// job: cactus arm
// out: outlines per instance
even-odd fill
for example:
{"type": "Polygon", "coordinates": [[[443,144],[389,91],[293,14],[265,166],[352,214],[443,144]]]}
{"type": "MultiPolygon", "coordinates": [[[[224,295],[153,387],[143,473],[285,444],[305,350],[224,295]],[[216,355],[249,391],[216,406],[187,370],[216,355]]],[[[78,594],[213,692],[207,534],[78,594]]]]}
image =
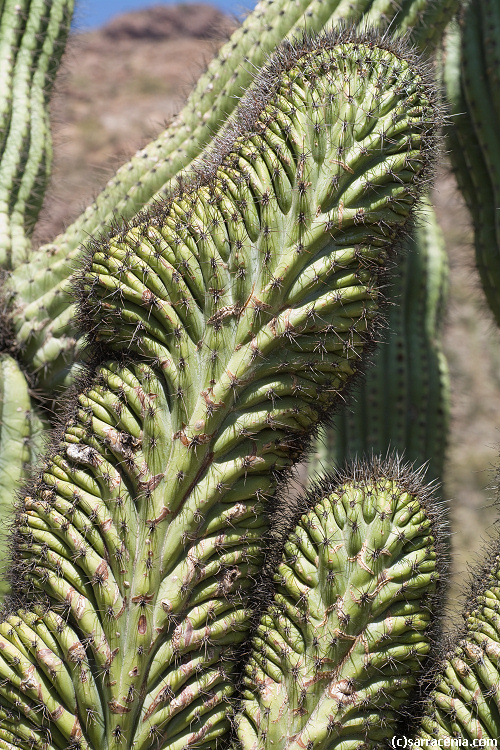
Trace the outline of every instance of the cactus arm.
{"type": "Polygon", "coordinates": [[[496,291],[495,277],[498,265],[496,255],[495,220],[496,212],[494,203],[491,199],[493,189],[489,172],[466,103],[460,62],[462,37],[460,26],[453,22],[447,30],[444,40],[444,49],[442,69],[443,83],[450,106],[451,124],[445,127],[446,141],[453,170],[460,190],[470,213],[474,229],[474,239],[476,263],[486,298],[491,309],[495,309],[496,291]]]}
{"type": "Polygon", "coordinates": [[[262,507],[275,490],[277,475],[300,457],[305,437],[357,366],[378,300],[378,273],[420,190],[437,114],[426,76],[400,53],[346,34],[311,40],[281,48],[199,178],[164,207],[94,245],[80,283],[91,335],[128,356],[145,355],[151,364],[104,363],[76,399],[77,407],[19,509],[14,575],[23,580],[24,608],[7,616],[1,627],[0,696],[28,732],[49,729],[56,748],[78,740],[82,747],[113,747],[121,741],[134,748],[209,746],[228,728],[225,702],[232,691],[230,652],[248,630],[248,586],[262,559],[263,532],[268,521],[262,507]],[[51,675],[45,662],[19,635],[33,614],[41,594],[49,601],[48,618],[60,607],[68,630],[47,625],[46,642],[56,639],[66,663],[72,659],[56,636],[66,633],[79,667],[70,686],[62,668],[51,675]],[[378,185],[366,194],[367,173],[378,185]],[[94,706],[95,721],[89,724],[89,707],[94,706]],[[167,294],[178,283],[178,299],[167,294]],[[313,354],[319,343],[329,352],[313,354]]]}
{"type": "MultiPolygon", "coordinates": [[[[465,9],[462,30],[461,76],[466,107],[466,117],[470,117],[481,153],[489,175],[489,180],[487,184],[491,191],[487,205],[497,206],[500,186],[500,161],[498,153],[498,137],[497,126],[491,105],[496,95],[496,90],[490,88],[487,72],[488,67],[494,66],[495,61],[488,58],[489,47],[485,45],[481,25],[485,10],[488,6],[489,2],[473,3],[465,9]]],[[[497,299],[498,291],[498,259],[499,227],[496,209],[493,216],[494,222],[492,226],[488,226],[483,229],[482,234],[488,236],[486,254],[491,257],[493,262],[489,267],[489,273],[492,277],[489,287],[490,294],[488,300],[498,322],[500,317],[497,299]]],[[[489,215],[490,211],[483,211],[480,221],[489,215]]]]}
{"type": "MultiPolygon", "coordinates": [[[[79,368],[71,365],[80,358],[70,290],[70,274],[79,262],[82,243],[111,223],[117,214],[126,219],[132,218],[139,209],[163,199],[173,179],[191,166],[193,160],[200,157],[215,132],[231,113],[243,91],[251,82],[252,66],[258,67],[283,37],[292,38],[306,28],[312,32],[340,22],[374,26],[383,30],[390,24],[393,32],[418,31],[421,23],[427,25],[427,10],[423,15],[409,12],[403,18],[393,2],[381,4],[370,0],[354,3],[350,0],[315,0],[309,4],[303,1],[287,5],[286,13],[282,13],[282,2],[259,3],[255,11],[222,49],[219,55],[212,63],[189,99],[183,111],[168,130],[122,168],[93,204],[60,238],[40,249],[30,263],[16,269],[8,285],[9,293],[14,295],[16,308],[14,323],[24,360],[35,371],[39,387],[49,394],[57,387],[69,385],[79,368]],[[66,305],[61,308],[62,298],[66,305]]],[[[448,0],[442,15],[447,17],[457,4],[457,0],[448,0]]],[[[420,48],[430,47],[431,43],[424,40],[420,48]]]]}
{"type": "Polygon", "coordinates": [[[0,211],[2,226],[0,238],[0,265],[7,270],[26,260],[30,247],[30,236],[40,210],[51,166],[51,142],[48,115],[48,100],[56,71],[67,37],[73,9],[73,0],[61,0],[49,3],[45,0],[25,0],[19,3],[5,2],[0,19],[0,73],[3,83],[0,121],[2,146],[0,165],[0,211]]]}
{"type": "Polygon", "coordinates": [[[403,0],[402,6],[402,29],[409,31],[412,43],[416,45],[418,49],[431,53],[440,43],[444,31],[461,6],[460,0],[421,0],[414,1],[410,0],[403,0]]]}
{"type": "Polygon", "coordinates": [[[497,200],[499,175],[497,134],[494,123],[495,106],[491,108],[491,103],[496,100],[495,75],[489,69],[495,69],[498,61],[491,43],[491,29],[487,29],[489,20],[495,12],[495,4],[486,1],[469,3],[460,25],[452,26],[446,34],[443,77],[453,116],[453,126],[447,128],[447,138],[450,148],[450,155],[457,181],[473,219],[476,260],[486,298],[496,320],[500,320],[497,285],[499,271],[498,256],[497,200]],[[487,96],[487,112],[483,101],[483,96],[487,96]]]}
{"type": "Polygon", "coordinates": [[[448,738],[473,741],[497,740],[500,735],[499,687],[498,661],[500,653],[500,612],[499,560],[498,551],[494,551],[484,570],[477,575],[474,587],[476,591],[464,614],[465,626],[458,634],[434,670],[431,693],[423,706],[423,717],[414,739],[438,740],[448,738]]]}
{"type": "Polygon", "coordinates": [[[481,186],[482,181],[486,178],[486,186],[489,181],[488,172],[470,119],[466,114],[466,107],[460,71],[461,45],[461,34],[460,27],[457,21],[453,21],[447,29],[443,39],[443,48],[438,69],[442,77],[443,84],[449,104],[451,124],[445,127],[446,138],[449,149],[451,163],[460,189],[468,206],[474,205],[474,209],[471,213],[473,218],[477,215],[477,211],[482,202],[478,197],[478,190],[481,186]],[[474,154],[475,170],[469,162],[471,154],[474,154]],[[470,140],[471,148],[466,147],[470,140]]]}
{"type": "Polygon", "coordinates": [[[460,7],[460,0],[403,0],[395,7],[391,0],[373,0],[371,7],[367,12],[364,20],[368,26],[374,24],[378,26],[385,21],[391,29],[391,33],[408,34],[411,42],[420,50],[428,54],[432,53],[439,44],[444,30],[460,7]]]}
{"type": "Polygon", "coordinates": [[[259,748],[294,749],[373,748],[394,735],[399,706],[416,685],[421,664],[430,647],[428,631],[431,620],[428,604],[436,588],[436,544],[439,540],[439,524],[426,490],[419,482],[419,478],[399,465],[375,463],[368,468],[358,465],[334,477],[326,475],[305,500],[307,510],[285,543],[283,555],[274,575],[274,596],[256,628],[242,682],[242,706],[236,723],[242,750],[259,748]]]}
{"type": "MultiPolygon", "coordinates": [[[[407,360],[408,364],[408,400],[403,422],[406,430],[406,454],[409,459],[420,464],[425,460],[429,460],[427,478],[441,480],[443,473],[449,417],[449,385],[446,359],[441,346],[440,333],[442,318],[440,314],[447,288],[448,264],[442,233],[431,205],[427,202],[414,233],[411,249],[407,259],[412,289],[416,292],[414,305],[409,301],[407,310],[405,339],[408,346],[407,360]],[[420,366],[420,377],[409,376],[420,366]],[[416,278],[420,283],[417,287],[416,278]]],[[[398,444],[398,450],[402,450],[405,442],[398,444]]]]}
{"type": "Polygon", "coordinates": [[[47,427],[47,422],[40,413],[31,396],[26,378],[18,364],[11,356],[4,354],[0,358],[0,568],[1,572],[0,593],[0,605],[9,588],[5,575],[9,560],[8,547],[8,531],[14,520],[13,504],[12,500],[18,489],[20,482],[26,480],[28,468],[43,448],[41,437],[47,427]]]}
{"type": "Polygon", "coordinates": [[[449,417],[449,387],[446,361],[441,347],[439,331],[443,301],[447,286],[447,259],[442,235],[431,205],[426,198],[411,238],[406,241],[405,254],[401,260],[393,288],[388,289],[392,303],[387,312],[387,337],[378,347],[364,383],[353,391],[352,402],[336,415],[334,423],[319,436],[310,469],[310,476],[322,465],[331,465],[332,459],[338,467],[347,459],[396,450],[418,464],[429,461],[427,472],[429,480],[442,477],[449,417]]]}
{"type": "Polygon", "coordinates": [[[429,457],[427,477],[442,480],[448,444],[448,435],[451,413],[451,401],[448,363],[442,346],[441,333],[448,294],[449,276],[449,265],[442,231],[438,223],[436,214],[429,203],[429,209],[424,212],[421,225],[414,236],[417,249],[422,244],[428,248],[427,265],[427,297],[422,305],[426,335],[421,337],[421,351],[426,351],[429,358],[429,378],[425,384],[427,401],[425,419],[421,419],[421,426],[419,444],[409,442],[411,455],[415,456],[420,453],[420,446],[425,443],[425,455],[429,457]],[[426,340],[432,341],[430,347],[426,340]]]}

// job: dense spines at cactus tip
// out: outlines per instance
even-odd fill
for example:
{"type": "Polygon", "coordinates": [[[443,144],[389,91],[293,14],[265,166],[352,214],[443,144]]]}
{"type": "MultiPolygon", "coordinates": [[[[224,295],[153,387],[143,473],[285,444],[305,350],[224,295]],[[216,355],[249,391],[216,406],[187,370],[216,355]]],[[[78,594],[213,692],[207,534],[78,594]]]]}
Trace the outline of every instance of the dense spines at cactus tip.
{"type": "Polygon", "coordinates": [[[465,626],[448,645],[447,652],[434,669],[432,680],[433,688],[428,699],[422,704],[420,727],[414,738],[440,741],[446,737],[464,741],[497,740],[500,736],[500,672],[500,558],[498,542],[494,545],[484,569],[474,572],[471,588],[472,592],[464,612],[465,626]]]}
{"type": "Polygon", "coordinates": [[[47,423],[32,399],[28,383],[24,374],[15,359],[4,353],[0,358],[0,605],[9,587],[4,577],[9,564],[8,543],[8,530],[13,520],[13,499],[21,483],[27,480],[29,468],[43,448],[41,437],[47,427],[47,423]]]}
{"type": "Polygon", "coordinates": [[[500,200],[500,170],[498,130],[500,111],[497,81],[500,75],[500,65],[497,48],[500,38],[500,21],[497,0],[476,0],[465,7],[460,25],[451,26],[446,35],[443,62],[443,75],[447,95],[451,105],[452,122],[446,133],[450,149],[450,156],[458,182],[473,219],[476,261],[487,300],[496,320],[500,323],[500,302],[498,292],[498,280],[500,276],[500,219],[495,208],[500,200]]]}
{"type": "Polygon", "coordinates": [[[446,361],[441,346],[439,329],[442,321],[443,301],[446,295],[448,263],[443,238],[430,202],[426,199],[421,206],[412,235],[405,243],[405,253],[399,262],[398,275],[388,291],[391,303],[387,316],[387,332],[378,346],[363,383],[352,391],[350,402],[335,415],[334,422],[319,434],[309,469],[311,478],[321,466],[341,465],[348,459],[396,450],[407,459],[420,465],[427,461],[427,479],[442,478],[449,413],[449,387],[446,361]]]}
{"type": "Polygon", "coordinates": [[[36,372],[39,387],[50,394],[54,387],[70,383],[79,367],[74,364],[79,358],[70,285],[70,277],[87,237],[98,232],[117,214],[129,220],[143,206],[164,198],[166,187],[200,155],[233,110],[243,91],[252,83],[252,73],[284,37],[291,38],[305,27],[310,33],[341,23],[391,29],[391,34],[407,33],[420,50],[431,51],[438,41],[441,29],[457,7],[458,0],[441,0],[436,3],[409,0],[401,5],[389,0],[361,0],[357,2],[333,0],[301,0],[292,4],[277,0],[258,4],[254,12],[224,46],[194,90],[181,114],[159,138],[140,152],[117,173],[93,204],[67,231],[52,243],[41,248],[29,265],[16,268],[8,288],[17,298],[16,329],[24,360],[36,372]]]}
{"type": "Polygon", "coordinates": [[[58,64],[65,46],[73,10],[73,0],[6,0],[1,10],[0,21],[0,79],[2,83],[0,97],[0,266],[5,269],[10,269],[27,260],[30,248],[30,237],[42,204],[51,166],[51,142],[48,101],[58,64]]]}
{"type": "Polygon", "coordinates": [[[250,657],[243,674],[241,711],[237,718],[238,736],[243,750],[318,748],[325,750],[381,747],[379,743],[393,736],[399,707],[417,683],[420,666],[430,647],[431,614],[428,606],[437,586],[436,552],[440,549],[441,523],[431,491],[421,483],[421,475],[395,462],[374,461],[373,465],[355,465],[344,472],[322,479],[302,502],[308,509],[288,538],[274,576],[275,587],[271,603],[261,617],[251,642],[250,657]]]}
{"type": "Polygon", "coordinates": [[[376,271],[409,212],[434,140],[435,98],[422,72],[397,53],[375,46],[373,39],[341,34],[282,48],[242,113],[197,184],[155,215],[97,245],[92,262],[106,271],[98,277],[90,271],[81,279],[98,303],[100,282],[123,287],[122,309],[119,295],[103,295],[117,314],[104,314],[103,336],[117,324],[122,347],[153,355],[152,363],[121,367],[108,361],[78,397],[78,408],[19,510],[13,576],[23,580],[24,610],[7,617],[2,634],[0,694],[24,728],[53,727],[58,747],[66,747],[73,735],[92,747],[176,748],[209,746],[228,728],[225,700],[231,692],[232,650],[244,637],[248,624],[248,588],[262,561],[266,500],[275,492],[276,475],[299,457],[305,437],[352,371],[376,305],[376,271]],[[90,667],[69,691],[62,669],[52,680],[33,651],[11,670],[21,648],[12,628],[42,593],[81,639],[90,667]],[[131,335],[127,328],[128,315],[136,316],[131,335]],[[33,720],[31,715],[42,703],[47,708],[33,720]],[[70,727],[66,705],[77,715],[70,727]],[[197,232],[205,221],[210,231],[197,232]]]}

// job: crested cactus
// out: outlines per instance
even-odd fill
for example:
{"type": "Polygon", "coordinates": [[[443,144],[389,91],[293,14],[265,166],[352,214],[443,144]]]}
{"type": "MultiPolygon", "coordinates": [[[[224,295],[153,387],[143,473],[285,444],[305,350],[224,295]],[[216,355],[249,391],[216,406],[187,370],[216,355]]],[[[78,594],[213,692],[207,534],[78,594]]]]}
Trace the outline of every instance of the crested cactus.
{"type": "Polygon", "coordinates": [[[500,570],[498,548],[494,545],[482,570],[478,571],[465,609],[464,624],[448,645],[448,652],[435,663],[430,682],[432,689],[425,697],[424,714],[416,738],[438,741],[443,738],[483,741],[482,746],[488,746],[487,740],[498,740],[500,733],[499,667],[500,645],[500,589],[499,584],[500,570]]]}
{"type": "Polygon", "coordinates": [[[440,519],[432,496],[413,471],[391,461],[369,465],[354,465],[349,472],[323,478],[298,505],[303,515],[285,543],[282,558],[275,570],[272,599],[254,632],[249,658],[242,681],[242,709],[236,720],[241,747],[245,750],[272,748],[371,748],[394,735],[398,708],[415,685],[422,659],[430,648],[429,632],[433,616],[429,607],[438,582],[437,553],[441,544],[440,519]]]}
{"type": "Polygon", "coordinates": [[[0,689],[10,733],[22,747],[17,722],[41,744],[43,732],[50,732],[54,746],[112,747],[122,741],[135,748],[207,746],[228,730],[226,700],[234,690],[234,650],[250,626],[248,589],[262,562],[270,505],[280,474],[300,457],[308,436],[356,370],[379,303],[380,274],[399,233],[404,229],[434,150],[439,111],[427,71],[401,47],[344,32],[281,46],[196,177],[165,204],[93,245],[80,279],[81,316],[95,342],[138,359],[134,365],[109,360],[96,367],[33,484],[25,493],[17,513],[12,573],[24,598],[2,624],[0,689]],[[37,638],[25,642],[21,635],[41,613],[52,622],[59,609],[67,623],[69,648],[38,656],[37,638]],[[79,654],[70,687],[72,650],[79,654]],[[36,717],[39,695],[47,710],[36,717]]]}
{"type": "Polygon", "coordinates": [[[71,292],[71,275],[82,254],[82,245],[89,236],[102,232],[117,214],[128,221],[143,207],[163,200],[176,179],[209,149],[214,134],[232,113],[242,93],[252,82],[252,66],[259,69],[282,38],[293,39],[305,29],[310,33],[341,24],[357,24],[359,28],[375,27],[384,32],[389,26],[394,34],[408,34],[421,51],[433,50],[439,40],[440,32],[457,9],[459,0],[441,0],[433,5],[426,0],[407,0],[401,8],[391,0],[364,0],[354,3],[343,0],[301,0],[292,4],[267,0],[262,0],[211,63],[190,96],[183,110],[168,129],[119,170],[95,201],[63,235],[30,255],[28,262],[17,266],[6,285],[6,292],[12,296],[16,312],[13,322],[23,362],[37,378],[38,386],[49,396],[56,387],[69,385],[79,370],[78,343],[79,330],[75,322],[75,309],[71,292]]]}
{"type": "MultiPolygon", "coordinates": [[[[446,370],[438,339],[446,266],[431,207],[417,213],[417,199],[425,195],[442,115],[430,78],[431,66],[407,48],[407,41],[376,36],[372,28],[408,37],[427,57],[435,48],[459,0],[313,0],[262,2],[209,66],[179,119],[120,171],[90,208],[55,242],[36,251],[29,245],[49,170],[48,97],[69,25],[72,3],[62,0],[23,0],[0,9],[0,124],[1,262],[5,272],[0,362],[0,477],[2,520],[12,517],[14,486],[41,445],[46,419],[34,400],[33,383],[48,401],[81,374],[45,456],[19,494],[12,531],[0,540],[10,548],[10,591],[0,619],[0,750],[237,748],[241,750],[379,748],[394,735],[405,714],[420,715],[415,739],[495,739],[500,731],[498,687],[498,555],[489,560],[481,590],[469,606],[465,627],[442,659],[432,655],[440,627],[433,594],[447,553],[435,490],[396,459],[355,466],[322,479],[304,499],[287,499],[285,479],[348,392],[379,332],[396,250],[406,244],[392,305],[385,317],[395,335],[366,376],[366,408],[348,417],[354,429],[335,446],[338,456],[397,447],[441,475],[445,440],[446,370]],[[243,59],[264,70],[253,81],[243,59]],[[425,680],[421,670],[429,653],[432,664],[425,680]],[[326,24],[341,28],[316,37],[326,24]],[[89,357],[80,356],[84,333],[89,357]],[[428,223],[412,223],[415,212],[428,223]]],[[[478,169],[459,178],[473,211],[479,206],[490,223],[475,219],[480,244],[491,243],[496,211],[481,177],[492,173],[492,124],[484,122],[483,84],[475,91],[459,76],[478,60],[458,61],[457,30],[451,27],[443,67],[455,108],[463,101],[481,114],[479,125],[464,119],[473,150],[488,144],[477,165],[466,150],[455,158],[478,169]]],[[[485,0],[474,0],[468,13],[486,9],[488,76],[496,79],[496,10],[485,0]]],[[[481,25],[474,15],[463,51],[470,58],[481,25]]],[[[453,149],[465,132],[447,125],[453,149]]],[[[495,272],[488,266],[488,281],[495,290],[495,272]]]]}

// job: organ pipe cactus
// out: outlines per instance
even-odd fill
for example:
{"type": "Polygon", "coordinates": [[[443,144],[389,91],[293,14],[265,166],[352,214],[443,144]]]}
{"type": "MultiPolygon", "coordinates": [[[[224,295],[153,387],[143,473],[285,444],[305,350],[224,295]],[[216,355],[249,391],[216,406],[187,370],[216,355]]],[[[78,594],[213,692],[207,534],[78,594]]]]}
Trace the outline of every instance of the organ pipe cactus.
{"type": "Polygon", "coordinates": [[[291,502],[285,487],[293,465],[306,454],[317,431],[341,405],[376,338],[398,249],[422,250],[399,261],[395,300],[385,317],[396,334],[367,376],[368,401],[385,402],[389,376],[397,382],[393,419],[398,436],[377,441],[385,409],[367,421],[358,408],[352,446],[336,438],[339,455],[384,450],[392,443],[441,474],[445,427],[446,370],[438,339],[446,266],[430,206],[417,207],[429,181],[442,114],[430,75],[431,67],[402,41],[376,36],[368,27],[405,34],[429,56],[459,3],[450,0],[390,2],[261,3],[208,69],[182,113],[167,131],[123,168],[83,216],[51,245],[31,252],[30,239],[48,173],[47,101],[70,20],[70,3],[30,1],[3,5],[0,20],[1,117],[2,263],[5,270],[1,370],[2,415],[0,477],[3,513],[12,514],[13,487],[40,446],[46,420],[33,395],[33,384],[48,401],[79,376],[47,451],[20,492],[8,544],[11,590],[0,621],[0,748],[263,748],[375,748],[392,739],[407,711],[421,716],[414,740],[498,736],[498,556],[489,559],[482,588],[469,605],[465,629],[422,681],[421,670],[439,635],[436,591],[446,556],[442,514],[435,492],[397,459],[358,464],[318,481],[306,497],[291,502]],[[402,394],[419,408],[426,399],[427,419],[414,420],[402,394]],[[427,364],[415,377],[411,363],[416,350],[427,364]],[[264,69],[251,81],[243,58],[264,69]],[[78,317],[67,291],[80,299],[78,317]],[[84,333],[89,350],[83,360],[80,344],[84,333]],[[234,113],[235,94],[248,89],[234,113]],[[325,24],[340,27],[317,36],[325,24]]]}

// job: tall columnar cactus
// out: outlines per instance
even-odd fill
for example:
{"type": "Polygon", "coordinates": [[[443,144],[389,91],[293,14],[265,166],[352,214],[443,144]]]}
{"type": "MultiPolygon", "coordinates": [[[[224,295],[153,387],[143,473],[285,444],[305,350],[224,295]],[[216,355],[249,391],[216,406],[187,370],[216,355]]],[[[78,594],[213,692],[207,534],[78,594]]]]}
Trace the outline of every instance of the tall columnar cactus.
{"type": "Polygon", "coordinates": [[[0,20],[0,235],[0,268],[11,269],[26,261],[30,248],[30,237],[41,207],[51,167],[51,145],[48,103],[59,61],[65,46],[73,9],[73,0],[6,0],[2,4],[0,20]]]}
{"type": "Polygon", "coordinates": [[[165,747],[211,746],[228,728],[226,699],[234,691],[232,652],[250,626],[248,588],[260,566],[269,505],[281,473],[300,457],[308,435],[356,371],[379,303],[380,271],[407,222],[435,146],[435,129],[439,114],[426,68],[399,46],[342,33],[281,46],[194,180],[168,202],[93,245],[81,279],[82,317],[95,341],[138,360],[133,365],[108,360],[99,365],[77,397],[78,404],[19,506],[12,573],[23,600],[1,625],[0,694],[6,730],[20,747],[42,745],[49,731],[53,747],[165,747]]]}
{"type": "Polygon", "coordinates": [[[500,29],[499,9],[496,0],[472,0],[466,4],[458,24],[452,26],[446,36],[444,52],[443,77],[453,117],[447,133],[451,159],[459,185],[473,219],[477,265],[487,300],[498,324],[500,324],[499,278],[500,268],[500,231],[497,207],[500,199],[500,173],[498,127],[500,120],[500,108],[498,88],[500,77],[500,60],[498,48],[500,29]]]}
{"type": "MultiPolygon", "coordinates": [[[[7,0],[1,6],[0,29],[0,267],[5,271],[25,262],[29,253],[31,237],[42,203],[51,167],[52,156],[49,114],[49,100],[59,62],[65,46],[73,10],[73,0],[23,0],[18,2],[7,0]]],[[[0,599],[6,591],[5,574],[8,559],[7,529],[13,513],[14,498],[20,481],[26,478],[28,467],[43,447],[43,433],[47,431],[48,420],[39,413],[30,391],[32,383],[12,356],[13,348],[11,325],[3,297],[0,327],[0,484],[2,494],[0,502],[0,568],[1,572],[0,599]]]]}
{"type": "Polygon", "coordinates": [[[440,331],[446,294],[448,265],[443,238],[431,205],[426,198],[418,216],[412,236],[405,243],[406,254],[399,266],[397,275],[388,293],[391,303],[388,310],[386,332],[378,346],[371,366],[363,383],[353,391],[350,401],[335,417],[334,422],[319,435],[309,467],[310,476],[333,463],[341,467],[346,460],[394,450],[419,465],[426,459],[428,480],[442,480],[449,416],[449,392],[447,364],[441,346],[440,331]]]}
{"type": "Polygon", "coordinates": [[[8,590],[6,578],[9,556],[9,541],[8,530],[14,519],[14,505],[13,500],[27,471],[44,449],[43,437],[47,427],[47,421],[30,394],[30,390],[24,374],[15,359],[6,353],[0,356],[0,495],[2,499],[0,506],[0,601],[8,590]]]}

